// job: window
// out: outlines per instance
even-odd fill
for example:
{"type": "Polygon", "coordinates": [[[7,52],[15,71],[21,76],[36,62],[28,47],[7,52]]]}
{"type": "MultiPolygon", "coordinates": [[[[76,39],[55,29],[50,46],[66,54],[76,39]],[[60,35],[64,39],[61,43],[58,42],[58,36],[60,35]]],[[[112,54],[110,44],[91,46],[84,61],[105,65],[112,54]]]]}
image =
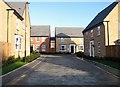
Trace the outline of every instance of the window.
{"type": "Polygon", "coordinates": [[[16,29],[19,29],[19,19],[17,17],[16,22],[16,29]]]}
{"type": "Polygon", "coordinates": [[[98,26],[98,35],[100,35],[100,26],[98,26]]]}
{"type": "Polygon", "coordinates": [[[40,46],[38,44],[36,47],[36,51],[39,52],[40,50],[40,46]]]}
{"type": "Polygon", "coordinates": [[[44,37],[42,37],[42,42],[45,42],[46,38],[44,37]]]}
{"type": "Polygon", "coordinates": [[[31,38],[31,41],[33,41],[33,38],[31,38]]]}
{"type": "Polygon", "coordinates": [[[93,30],[91,30],[91,37],[93,37],[93,30]]]}
{"type": "Polygon", "coordinates": [[[100,48],[100,42],[98,42],[98,53],[100,53],[101,46],[100,48]]]}
{"type": "Polygon", "coordinates": [[[21,44],[22,40],[20,36],[16,35],[15,36],[15,48],[16,50],[20,50],[21,48],[21,44]]]}
{"type": "Polygon", "coordinates": [[[34,51],[34,45],[32,43],[30,47],[31,51],[34,51]]]}
{"type": "Polygon", "coordinates": [[[84,48],[83,45],[78,45],[78,49],[79,51],[83,51],[84,48]]]}
{"type": "Polygon", "coordinates": [[[61,51],[63,52],[66,51],[66,45],[61,45],[60,50],[61,51]]]}
{"type": "Polygon", "coordinates": [[[61,38],[61,42],[64,42],[64,38],[61,38]]]}
{"type": "Polygon", "coordinates": [[[88,35],[88,32],[86,32],[86,35],[88,35]]]}
{"type": "Polygon", "coordinates": [[[36,41],[38,42],[39,41],[39,37],[36,37],[36,41]]]}
{"type": "Polygon", "coordinates": [[[42,51],[46,51],[46,45],[44,43],[42,46],[42,51]]]}
{"type": "Polygon", "coordinates": [[[55,43],[51,43],[51,48],[55,48],[55,43]]]}
{"type": "Polygon", "coordinates": [[[19,49],[21,49],[21,37],[19,37],[19,49]]]}
{"type": "Polygon", "coordinates": [[[88,39],[88,32],[86,32],[85,38],[88,39]]]}

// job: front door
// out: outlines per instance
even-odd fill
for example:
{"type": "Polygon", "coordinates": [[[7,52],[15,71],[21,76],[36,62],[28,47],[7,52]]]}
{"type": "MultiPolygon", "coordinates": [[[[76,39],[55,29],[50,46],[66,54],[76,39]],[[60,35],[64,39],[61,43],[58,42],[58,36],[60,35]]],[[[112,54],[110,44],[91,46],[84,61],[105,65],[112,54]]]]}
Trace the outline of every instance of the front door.
{"type": "Polygon", "coordinates": [[[71,53],[74,53],[74,46],[71,46],[71,53]]]}
{"type": "Polygon", "coordinates": [[[90,41],[90,50],[89,48],[90,52],[90,56],[94,57],[94,41],[90,41]]]}

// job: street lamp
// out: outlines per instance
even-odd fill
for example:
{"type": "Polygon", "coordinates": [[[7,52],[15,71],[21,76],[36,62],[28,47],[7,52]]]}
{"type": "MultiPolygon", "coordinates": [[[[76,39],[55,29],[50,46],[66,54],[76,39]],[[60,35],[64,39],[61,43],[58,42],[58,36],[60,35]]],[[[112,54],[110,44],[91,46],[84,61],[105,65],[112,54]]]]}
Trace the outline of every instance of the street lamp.
{"type": "Polygon", "coordinates": [[[109,24],[108,23],[111,21],[102,21],[107,23],[107,34],[108,42],[108,47],[109,45],[109,24]]]}

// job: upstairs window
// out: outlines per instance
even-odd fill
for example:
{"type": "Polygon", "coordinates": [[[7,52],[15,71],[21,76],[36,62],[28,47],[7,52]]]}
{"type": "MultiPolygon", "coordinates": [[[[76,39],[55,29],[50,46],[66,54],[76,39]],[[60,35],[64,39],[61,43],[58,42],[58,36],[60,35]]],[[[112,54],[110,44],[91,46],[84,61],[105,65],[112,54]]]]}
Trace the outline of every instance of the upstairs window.
{"type": "Polygon", "coordinates": [[[18,31],[19,27],[19,19],[17,17],[16,22],[16,28],[18,31]]]}
{"type": "Polygon", "coordinates": [[[36,40],[37,42],[40,41],[38,36],[37,38],[36,36],[36,40]]]}
{"type": "Polygon", "coordinates": [[[85,34],[86,39],[88,39],[88,32],[86,32],[86,36],[85,34]]]}
{"type": "Polygon", "coordinates": [[[98,28],[97,32],[98,30],[98,35],[100,35],[100,26],[96,27],[98,28]]]}
{"type": "Polygon", "coordinates": [[[46,38],[47,37],[42,37],[42,42],[45,42],[46,38]]]}
{"type": "Polygon", "coordinates": [[[91,37],[93,37],[93,30],[91,30],[91,37]]]}
{"type": "Polygon", "coordinates": [[[61,38],[61,42],[64,42],[64,38],[61,38]]]}
{"type": "Polygon", "coordinates": [[[33,38],[31,38],[31,41],[33,41],[33,38]]]}

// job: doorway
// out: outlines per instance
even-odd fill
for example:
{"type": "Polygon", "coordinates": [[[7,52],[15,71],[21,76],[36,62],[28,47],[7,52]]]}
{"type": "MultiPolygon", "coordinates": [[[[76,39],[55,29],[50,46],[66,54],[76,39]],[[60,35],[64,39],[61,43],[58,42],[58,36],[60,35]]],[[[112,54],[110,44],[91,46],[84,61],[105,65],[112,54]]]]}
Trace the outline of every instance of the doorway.
{"type": "Polygon", "coordinates": [[[94,41],[90,41],[90,50],[89,48],[90,52],[89,51],[90,55],[90,56],[94,57],[94,41]]]}
{"type": "Polygon", "coordinates": [[[75,53],[75,44],[70,44],[70,48],[69,52],[73,54],[75,53]]]}

